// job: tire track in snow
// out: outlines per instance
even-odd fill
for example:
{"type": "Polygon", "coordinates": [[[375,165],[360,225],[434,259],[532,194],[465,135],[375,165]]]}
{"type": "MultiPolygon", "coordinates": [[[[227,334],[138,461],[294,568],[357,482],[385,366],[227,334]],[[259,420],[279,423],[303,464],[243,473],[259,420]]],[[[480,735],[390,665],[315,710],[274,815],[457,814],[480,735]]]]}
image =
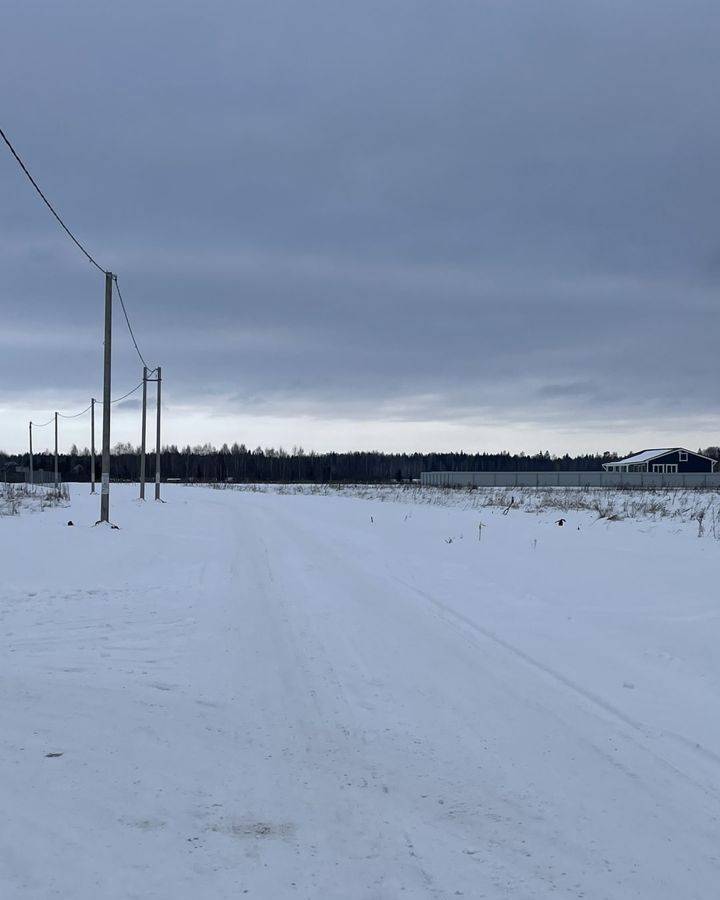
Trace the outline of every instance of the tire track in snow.
{"type": "MultiPolygon", "coordinates": [[[[720,769],[720,756],[685,737],[666,731],[654,731],[640,721],[628,715],[595,693],[590,691],[557,670],[542,662],[416,586],[397,576],[392,576],[393,580],[414,593],[441,613],[440,618],[482,637],[562,686],[593,707],[625,725],[635,734],[639,734],[648,741],[663,739],[673,740],[708,760],[720,769]]],[[[720,790],[715,789],[700,781],[648,746],[635,740],[636,744],[672,773],[686,781],[706,794],[720,800],[720,790]]]]}
{"type": "MultiPolygon", "coordinates": [[[[251,793],[263,822],[273,823],[286,808],[276,789],[304,796],[292,783],[305,779],[307,809],[290,816],[300,823],[293,845],[306,857],[306,895],[393,900],[404,890],[413,897],[451,897],[460,886],[467,897],[634,896],[673,898],[690,894],[681,889],[688,876],[674,861],[684,859],[696,866],[695,884],[712,884],[717,872],[709,804],[698,804],[674,771],[671,778],[648,761],[645,733],[607,725],[619,720],[546,671],[541,679],[527,674],[542,668],[468,623],[435,596],[393,578],[397,571],[390,531],[377,549],[332,507],[265,497],[243,503],[249,514],[240,534],[255,565],[241,566],[235,574],[256,595],[246,625],[279,630],[279,641],[262,642],[258,679],[271,678],[267,714],[261,703],[252,717],[258,751],[295,740],[284,719],[307,718],[304,734],[322,754],[323,730],[331,734],[335,755],[295,753],[270,764],[275,782],[251,793]],[[353,783],[367,768],[374,761],[390,786],[389,804],[353,783]],[[333,722],[392,728],[387,738],[377,733],[369,748],[356,747],[357,728],[347,734],[331,731],[333,722]],[[279,709],[273,694],[278,683],[269,654],[276,655],[291,683],[279,709]],[[342,859],[345,890],[331,890],[327,859],[342,859]],[[672,842],[674,859],[664,852],[672,842]],[[262,624],[268,613],[275,625],[262,624]]],[[[273,864],[272,844],[257,844],[257,865],[273,864]]],[[[433,557],[411,559],[420,574],[433,565],[433,557]]]]}
{"type": "MultiPolygon", "coordinates": [[[[720,755],[685,737],[665,730],[653,730],[644,723],[626,713],[596,693],[587,689],[558,670],[544,663],[424,590],[393,573],[390,567],[386,565],[386,575],[394,582],[422,599],[436,614],[440,620],[466,634],[476,635],[493,644],[582,700],[585,706],[599,711],[610,719],[623,724],[629,730],[628,739],[670,773],[701,791],[705,795],[720,801],[720,789],[700,780],[648,744],[664,740],[685,748],[694,757],[700,757],[711,764],[714,770],[720,770],[720,755]]],[[[315,546],[318,553],[333,557],[346,567],[357,572],[359,577],[366,577],[366,568],[357,561],[363,556],[355,552],[350,546],[342,548],[322,541],[315,536],[305,533],[304,540],[315,546]]],[[[616,759],[607,755],[603,747],[597,746],[597,750],[614,765],[620,765],[616,759]]]]}
{"type": "MultiPolygon", "coordinates": [[[[395,730],[401,742],[384,744],[376,762],[384,772],[399,751],[403,757],[401,767],[416,772],[408,778],[396,775],[392,793],[403,806],[383,808],[360,803],[386,819],[385,843],[411,858],[411,865],[420,881],[413,885],[413,896],[445,898],[454,892],[439,887],[432,873],[438,866],[425,830],[430,827],[435,838],[441,834],[452,844],[453,868],[461,870],[465,879],[469,873],[478,891],[484,882],[489,896],[514,896],[536,880],[550,889],[556,888],[550,865],[545,871],[524,845],[514,831],[513,803],[517,803],[520,820],[516,827],[523,828],[522,818],[543,817],[543,802],[525,791],[517,794],[483,782],[480,796],[473,798],[472,780],[476,765],[456,761],[455,755],[438,758],[435,751],[437,722],[433,721],[430,732],[416,724],[417,733],[403,733],[408,723],[395,730]],[[412,807],[411,791],[416,785],[426,804],[412,807]],[[442,769],[449,758],[455,762],[456,770],[445,776],[442,769]],[[409,837],[407,828],[411,822],[419,835],[415,840],[409,837]],[[487,836],[480,840],[482,850],[478,850],[478,831],[487,836]],[[401,817],[400,809],[409,817],[408,821],[401,817]],[[436,796],[431,802],[427,800],[428,793],[436,796]]],[[[264,528],[257,532],[277,537],[277,545],[283,547],[283,571],[289,583],[291,570],[294,590],[306,581],[307,569],[303,562],[322,560],[321,566],[312,565],[305,592],[309,598],[313,591],[327,597],[337,596],[338,606],[331,602],[326,611],[341,614],[343,627],[352,628],[357,614],[382,632],[386,625],[385,612],[394,610],[394,634],[401,634],[409,616],[436,645],[435,617],[418,617],[418,608],[392,604],[387,608],[384,601],[397,594],[390,577],[368,571],[367,558],[357,554],[348,558],[333,544],[307,531],[306,520],[294,525],[294,513],[263,507],[264,528]]],[[[355,656],[354,637],[328,649],[346,663],[345,679],[357,670],[368,684],[373,669],[363,664],[363,654],[373,661],[380,659],[364,633],[359,637],[355,656]]],[[[405,718],[403,682],[390,685],[383,712],[395,711],[405,718]]],[[[324,615],[314,620],[317,626],[316,637],[321,641],[341,637],[328,629],[324,615]]],[[[402,887],[393,879],[382,887],[394,898],[402,887]]],[[[421,648],[410,653],[424,662],[421,648]]],[[[474,726],[468,734],[471,745],[475,739],[474,726]]],[[[522,893],[528,897],[547,896],[543,893],[522,893]]],[[[328,650],[322,649],[326,662],[329,658],[328,650]]],[[[307,633],[301,634],[302,642],[307,642],[307,633]]],[[[554,876],[562,882],[564,873],[554,876]]],[[[456,724],[462,726],[461,712],[456,724]]]]}
{"type": "MultiPolygon", "coordinates": [[[[405,833],[401,819],[394,823],[392,801],[376,773],[364,729],[358,726],[341,676],[337,672],[302,602],[312,587],[305,580],[304,562],[308,559],[307,542],[264,507],[249,504],[244,508],[263,523],[261,527],[238,519],[235,526],[237,537],[247,552],[254,589],[247,596],[255,608],[251,615],[258,630],[258,643],[276,651],[264,655],[274,662],[285,689],[281,704],[287,716],[275,716],[270,726],[285,772],[280,778],[288,778],[308,792],[308,808],[317,794],[334,824],[325,839],[339,856],[349,851],[369,878],[361,896],[388,900],[400,891],[410,891],[414,897],[441,900],[445,896],[405,833]],[[278,547],[282,547],[282,565],[276,569],[272,558],[278,547]]],[[[297,851],[314,858],[320,849],[313,844],[306,845],[302,828],[293,840],[297,851]]],[[[328,823],[313,820],[309,831],[326,830],[328,823]]],[[[234,578],[241,574],[236,560],[230,567],[234,578]]],[[[313,883],[315,891],[324,886],[313,883]]]]}

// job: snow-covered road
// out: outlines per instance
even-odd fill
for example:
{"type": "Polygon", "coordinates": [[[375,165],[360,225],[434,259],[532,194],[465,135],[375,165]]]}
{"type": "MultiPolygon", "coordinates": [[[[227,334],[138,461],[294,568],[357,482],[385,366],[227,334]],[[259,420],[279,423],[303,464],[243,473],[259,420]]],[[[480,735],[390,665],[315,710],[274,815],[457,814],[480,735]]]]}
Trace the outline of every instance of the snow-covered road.
{"type": "Polygon", "coordinates": [[[353,499],[174,488],[165,505],[138,504],[130,487],[113,489],[113,514],[122,530],[92,529],[98,503],[76,485],[71,509],[0,520],[3,578],[0,593],[0,805],[0,896],[5,900],[186,900],[248,897],[368,900],[416,897],[714,900],[720,889],[720,702],[720,597],[714,584],[720,545],[668,524],[602,523],[578,513],[561,529],[547,516],[477,512],[353,499]]]}

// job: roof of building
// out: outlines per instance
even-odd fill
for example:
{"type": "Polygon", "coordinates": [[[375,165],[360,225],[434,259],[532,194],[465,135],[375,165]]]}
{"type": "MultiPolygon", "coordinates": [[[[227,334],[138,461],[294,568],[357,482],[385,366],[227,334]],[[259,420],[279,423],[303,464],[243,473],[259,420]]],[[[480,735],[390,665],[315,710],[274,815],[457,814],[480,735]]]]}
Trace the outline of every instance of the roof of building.
{"type": "Polygon", "coordinates": [[[629,457],[606,464],[611,466],[643,463],[667,454],[679,451],[690,453],[694,456],[709,459],[710,458],[696,452],[687,450],[681,447],[673,447],[675,448],[647,449],[629,457]]]}
{"type": "Polygon", "coordinates": [[[666,448],[664,449],[647,449],[631,456],[611,463],[611,465],[628,464],[633,464],[642,463],[663,455],[673,452],[679,448],[666,448]]]}

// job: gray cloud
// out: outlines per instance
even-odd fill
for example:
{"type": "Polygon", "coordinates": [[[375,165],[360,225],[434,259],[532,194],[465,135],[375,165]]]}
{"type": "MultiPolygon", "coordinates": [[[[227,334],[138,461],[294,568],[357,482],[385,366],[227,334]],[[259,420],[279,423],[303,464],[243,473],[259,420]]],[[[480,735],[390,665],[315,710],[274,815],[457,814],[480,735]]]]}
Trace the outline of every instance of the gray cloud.
{"type": "MultiPolygon", "coordinates": [[[[688,418],[706,422],[714,409],[720,200],[716,170],[720,138],[715,93],[720,9],[712,2],[611,2],[365,3],[158,2],[103,9],[87,1],[60,6],[50,3],[17,5],[5,16],[0,78],[19,87],[4,106],[3,125],[60,211],[103,264],[117,271],[145,355],[165,368],[168,404],[225,417],[383,418],[389,422],[542,423],[549,431],[635,420],[642,427],[688,418]]],[[[63,236],[6,154],[0,158],[0,281],[4,319],[0,343],[0,382],[13,410],[79,401],[100,391],[102,279],[63,236]]],[[[118,317],[114,342],[117,394],[137,383],[139,365],[118,317]]]]}
{"type": "Polygon", "coordinates": [[[117,403],[115,408],[118,410],[139,410],[143,407],[141,401],[137,400],[125,400],[117,403]]]}

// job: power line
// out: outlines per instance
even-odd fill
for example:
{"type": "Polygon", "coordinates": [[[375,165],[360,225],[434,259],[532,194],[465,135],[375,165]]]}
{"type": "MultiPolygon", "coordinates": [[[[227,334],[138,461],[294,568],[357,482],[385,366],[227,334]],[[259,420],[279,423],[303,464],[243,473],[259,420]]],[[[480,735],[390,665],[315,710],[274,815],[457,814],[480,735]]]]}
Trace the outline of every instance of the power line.
{"type": "MultiPolygon", "coordinates": [[[[125,394],[120,397],[114,399],[110,401],[112,405],[125,399],[133,394],[139,390],[142,387],[143,383],[142,381],[132,389],[125,394]]],[[[103,405],[103,401],[96,401],[96,405],[103,405]]]]}
{"type": "MultiPolygon", "coordinates": [[[[121,396],[111,400],[111,404],[115,404],[127,398],[138,391],[142,387],[143,383],[142,381],[129,391],[121,396]]],[[[91,410],[93,404],[91,404],[81,412],[76,414],[68,415],[58,412],[58,417],[66,419],[73,419],[78,418],[91,410]]],[[[33,428],[42,428],[54,422],[55,418],[54,416],[47,422],[40,424],[32,422],[33,428]]],[[[95,404],[100,406],[104,404],[96,399],[95,404]]],[[[153,372],[157,371],[154,368],[153,372]]],[[[147,374],[152,374],[152,371],[147,374]]]]}
{"type": "Polygon", "coordinates": [[[138,385],[128,392],[122,396],[115,399],[111,401],[111,405],[117,403],[125,399],[138,391],[142,386],[143,382],[141,381],[138,385]]]}
{"type": "Polygon", "coordinates": [[[140,351],[131,326],[130,322],[119,286],[117,275],[115,275],[114,278],[116,290],[130,335],[136,351],[144,367],[149,368],[145,360],[140,351]]]}
{"type": "Polygon", "coordinates": [[[86,257],[99,271],[105,273],[105,271],[71,232],[49,201],[29,171],[2,129],[0,127],[0,135],[10,150],[12,154],[35,189],[50,211],[67,234],[86,257]]]}
{"type": "Polygon", "coordinates": [[[70,415],[59,413],[58,414],[61,418],[68,419],[73,419],[78,418],[83,415],[90,411],[92,405],[91,403],[88,407],[81,412],[76,414],[70,415]]]}
{"type": "MultiPolygon", "coordinates": [[[[103,433],[101,521],[109,521],[109,485],[110,405],[120,402],[133,394],[147,383],[149,368],[140,350],[134,334],[119,286],[117,275],[106,271],[93,257],[69,229],[32,176],[2,128],[0,128],[0,135],[18,164],[46,206],[68,236],[93,266],[105,275],[105,350],[104,395],[105,411],[103,415],[103,433]],[[144,369],[143,379],[136,387],[114,400],[110,400],[111,340],[112,316],[112,281],[115,282],[117,293],[132,342],[144,369]]],[[[58,452],[57,445],[58,427],[58,417],[65,419],[74,419],[84,415],[94,406],[94,399],[88,408],[76,414],[64,414],[56,412],[51,420],[36,426],[40,428],[45,427],[54,421],[55,425],[55,481],[57,487],[58,475],[58,452]]],[[[160,368],[154,368],[150,374],[157,373],[158,419],[158,456],[156,478],[159,479],[160,415],[160,368]]],[[[32,480],[32,421],[30,427],[30,468],[32,480]]],[[[156,500],[159,499],[159,483],[156,483],[156,500]]],[[[94,470],[94,442],[93,444],[93,474],[94,470]]],[[[94,436],[94,415],[92,429],[94,436]]]]}

